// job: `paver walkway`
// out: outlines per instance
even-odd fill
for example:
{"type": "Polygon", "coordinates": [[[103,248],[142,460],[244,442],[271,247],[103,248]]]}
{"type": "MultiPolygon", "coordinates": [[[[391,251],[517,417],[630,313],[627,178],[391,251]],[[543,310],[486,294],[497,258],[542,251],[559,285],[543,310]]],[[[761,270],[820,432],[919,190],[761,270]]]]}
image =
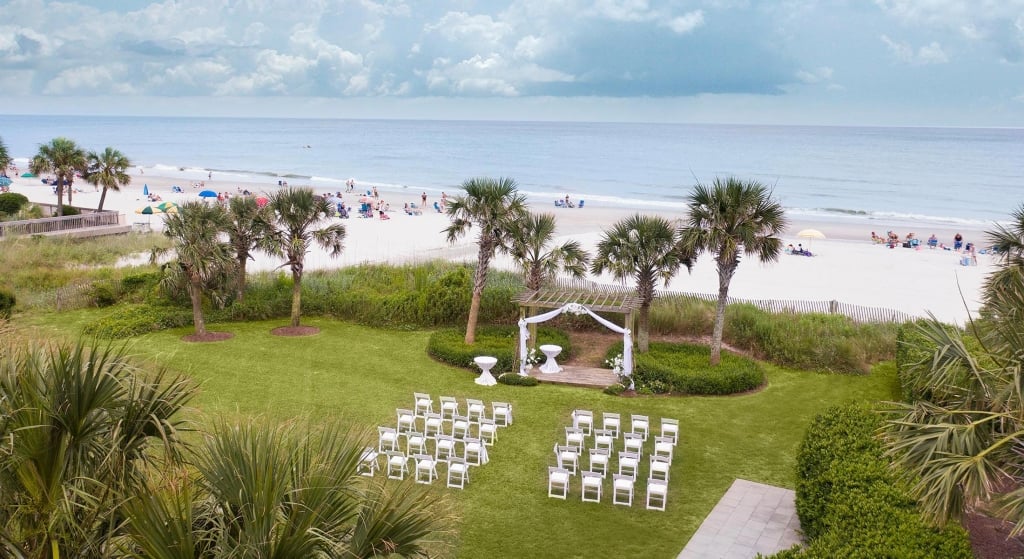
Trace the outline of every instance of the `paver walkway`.
{"type": "Polygon", "coordinates": [[[707,517],[679,555],[677,559],[751,559],[759,553],[767,555],[790,547],[801,542],[799,520],[796,514],[794,491],[773,486],[737,479],[707,517]]]}

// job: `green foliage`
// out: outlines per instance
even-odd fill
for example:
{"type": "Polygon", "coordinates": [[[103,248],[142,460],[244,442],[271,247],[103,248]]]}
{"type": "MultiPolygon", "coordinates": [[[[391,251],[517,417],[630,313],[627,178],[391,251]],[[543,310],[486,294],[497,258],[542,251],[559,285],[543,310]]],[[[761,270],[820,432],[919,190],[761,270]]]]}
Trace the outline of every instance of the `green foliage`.
{"type": "MultiPolygon", "coordinates": [[[[715,318],[715,303],[684,295],[664,295],[655,299],[650,312],[649,325],[651,333],[664,335],[679,334],[690,336],[707,336],[711,334],[715,318]]],[[[730,315],[727,311],[727,320],[730,315]]]]}
{"type": "Polygon", "coordinates": [[[784,559],[841,557],[971,558],[972,554],[967,534],[961,527],[951,525],[939,530],[926,524],[909,493],[909,487],[885,458],[883,445],[876,435],[882,424],[881,417],[861,404],[829,409],[813,421],[798,449],[797,462],[797,510],[803,531],[811,543],[804,551],[787,550],[776,556],[784,559]]]}
{"type": "Polygon", "coordinates": [[[71,206],[67,205],[64,205],[62,215],[67,216],[80,215],[81,211],[76,207],[71,206]]]}
{"type": "Polygon", "coordinates": [[[0,193],[0,216],[13,216],[20,212],[22,208],[26,206],[29,202],[27,197],[19,193],[7,192],[9,193],[0,193]]]}
{"type": "MultiPolygon", "coordinates": [[[[708,367],[709,350],[706,346],[660,342],[652,342],[647,353],[634,353],[634,367],[633,378],[637,392],[655,394],[676,393],[683,394],[722,395],[748,391],[764,384],[764,373],[756,362],[748,358],[728,353],[723,354],[721,363],[715,367],[708,367]]],[[[622,342],[610,347],[606,356],[609,360],[622,352],[622,342]]]]}
{"type": "Polygon", "coordinates": [[[8,319],[12,316],[13,310],[16,304],[16,298],[14,292],[7,288],[0,286],[0,319],[8,319]]]}
{"type": "Polygon", "coordinates": [[[190,309],[181,307],[151,305],[145,304],[132,304],[117,307],[109,314],[87,324],[84,328],[84,333],[102,338],[117,339],[128,338],[164,329],[178,327],[190,324],[193,318],[190,309]]]}
{"type": "Polygon", "coordinates": [[[845,316],[810,313],[769,313],[746,304],[727,307],[724,339],[734,346],[752,351],[755,355],[779,365],[809,370],[819,370],[842,373],[867,373],[871,364],[890,357],[895,353],[896,324],[857,324],[845,316]]]}
{"type": "Polygon", "coordinates": [[[620,383],[615,383],[605,388],[603,391],[605,394],[613,396],[618,396],[622,394],[626,389],[624,385],[620,383]]]}
{"type": "Polygon", "coordinates": [[[530,376],[522,376],[514,372],[509,372],[499,375],[497,379],[499,383],[514,386],[523,386],[530,387],[538,385],[540,383],[537,378],[530,376]]]}
{"type": "Polygon", "coordinates": [[[97,280],[92,283],[90,291],[91,296],[95,305],[99,307],[107,307],[115,304],[118,300],[118,289],[116,285],[109,280],[97,280]]]}
{"type": "MultiPolygon", "coordinates": [[[[495,373],[518,372],[517,352],[519,335],[518,326],[487,326],[478,328],[475,344],[469,346],[464,343],[464,331],[458,328],[439,330],[431,335],[427,345],[427,353],[439,361],[461,368],[477,369],[473,359],[478,356],[487,355],[498,359],[496,366],[491,370],[495,373]]],[[[563,347],[562,355],[568,358],[573,354],[569,337],[563,332],[551,328],[539,327],[537,345],[554,344],[563,347]]]]}

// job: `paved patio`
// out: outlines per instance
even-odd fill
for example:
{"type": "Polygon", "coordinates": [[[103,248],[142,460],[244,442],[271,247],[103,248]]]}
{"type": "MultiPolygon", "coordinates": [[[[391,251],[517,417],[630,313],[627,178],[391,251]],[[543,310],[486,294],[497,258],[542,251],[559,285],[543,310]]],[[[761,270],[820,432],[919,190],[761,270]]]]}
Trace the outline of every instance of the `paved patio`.
{"type": "Polygon", "coordinates": [[[737,479],[707,517],[679,555],[677,559],[752,559],[759,553],[767,555],[783,550],[801,542],[799,521],[795,509],[795,494],[793,490],[737,479]]]}

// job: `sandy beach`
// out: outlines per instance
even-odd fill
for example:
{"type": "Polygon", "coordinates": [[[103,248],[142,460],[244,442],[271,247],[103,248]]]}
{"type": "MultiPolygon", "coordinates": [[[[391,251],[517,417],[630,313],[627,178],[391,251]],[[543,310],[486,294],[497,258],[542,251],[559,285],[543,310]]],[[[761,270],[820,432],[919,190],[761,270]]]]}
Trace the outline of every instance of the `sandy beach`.
{"type": "MultiPolygon", "coordinates": [[[[891,249],[870,242],[871,229],[882,235],[891,229],[902,237],[912,230],[907,223],[877,221],[867,228],[862,220],[832,221],[791,218],[784,241],[796,245],[800,243],[813,252],[813,257],[783,255],[778,262],[763,265],[755,261],[743,261],[732,282],[730,296],[747,299],[832,300],[864,306],[891,308],[921,317],[930,312],[943,321],[962,323],[979,307],[980,286],[992,265],[992,256],[979,253],[977,266],[961,266],[958,253],[940,249],[891,249]],[[808,228],[819,229],[828,238],[810,240],[795,237],[798,231],[808,228]]],[[[307,269],[338,267],[367,262],[401,263],[437,259],[475,260],[474,234],[449,245],[442,232],[449,219],[431,208],[437,197],[428,198],[428,209],[418,216],[407,216],[401,209],[405,202],[420,202],[420,192],[411,190],[380,190],[381,198],[391,204],[390,220],[352,218],[342,221],[347,229],[344,255],[334,260],[315,250],[307,261],[307,269]]],[[[150,203],[142,193],[144,185],[165,201],[182,202],[201,199],[192,183],[205,182],[205,189],[237,195],[242,189],[261,195],[279,188],[276,184],[229,182],[183,172],[132,169],[132,186],[107,194],[105,209],[123,212],[128,223],[149,223],[154,230],[161,227],[162,215],[138,215],[134,211],[150,203]],[[172,185],[181,185],[184,193],[172,193],[172,185]]],[[[588,202],[584,208],[555,208],[552,200],[529,200],[534,211],[552,212],[558,218],[558,242],[575,238],[590,251],[600,239],[603,229],[630,213],[660,214],[671,219],[682,217],[676,213],[642,208],[614,207],[588,202]]],[[[689,275],[684,271],[669,284],[669,290],[699,293],[717,293],[717,273],[711,259],[704,255],[689,275]]],[[[56,196],[38,179],[14,177],[11,190],[25,195],[34,202],[56,203],[56,196]]],[[[968,241],[984,245],[983,231],[938,228],[913,231],[922,241],[933,233],[948,246],[958,231],[968,241]]],[[[96,208],[100,195],[90,184],[75,182],[74,206],[96,208]]],[[[281,266],[278,260],[262,255],[249,270],[271,270],[281,266]]],[[[357,182],[356,193],[341,195],[346,204],[358,204],[358,195],[371,186],[357,182]]],[[[495,266],[512,269],[509,258],[498,257],[495,266]]],[[[615,283],[609,278],[590,278],[603,283],[615,283]]],[[[329,188],[313,186],[318,193],[328,193],[329,188]]],[[[456,185],[447,195],[457,195],[456,185]]]]}

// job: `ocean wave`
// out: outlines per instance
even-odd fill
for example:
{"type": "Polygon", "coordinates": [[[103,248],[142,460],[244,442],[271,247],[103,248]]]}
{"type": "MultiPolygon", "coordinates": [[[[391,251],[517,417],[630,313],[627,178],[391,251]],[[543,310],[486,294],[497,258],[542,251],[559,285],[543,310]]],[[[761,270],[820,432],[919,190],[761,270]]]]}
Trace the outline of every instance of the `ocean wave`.
{"type": "Polygon", "coordinates": [[[951,216],[941,216],[917,213],[882,211],[870,211],[839,208],[803,208],[793,207],[785,209],[787,213],[796,215],[838,219],[851,219],[873,221],[883,221],[923,223],[960,226],[978,228],[992,225],[992,221],[979,219],[974,219],[951,216]]]}

